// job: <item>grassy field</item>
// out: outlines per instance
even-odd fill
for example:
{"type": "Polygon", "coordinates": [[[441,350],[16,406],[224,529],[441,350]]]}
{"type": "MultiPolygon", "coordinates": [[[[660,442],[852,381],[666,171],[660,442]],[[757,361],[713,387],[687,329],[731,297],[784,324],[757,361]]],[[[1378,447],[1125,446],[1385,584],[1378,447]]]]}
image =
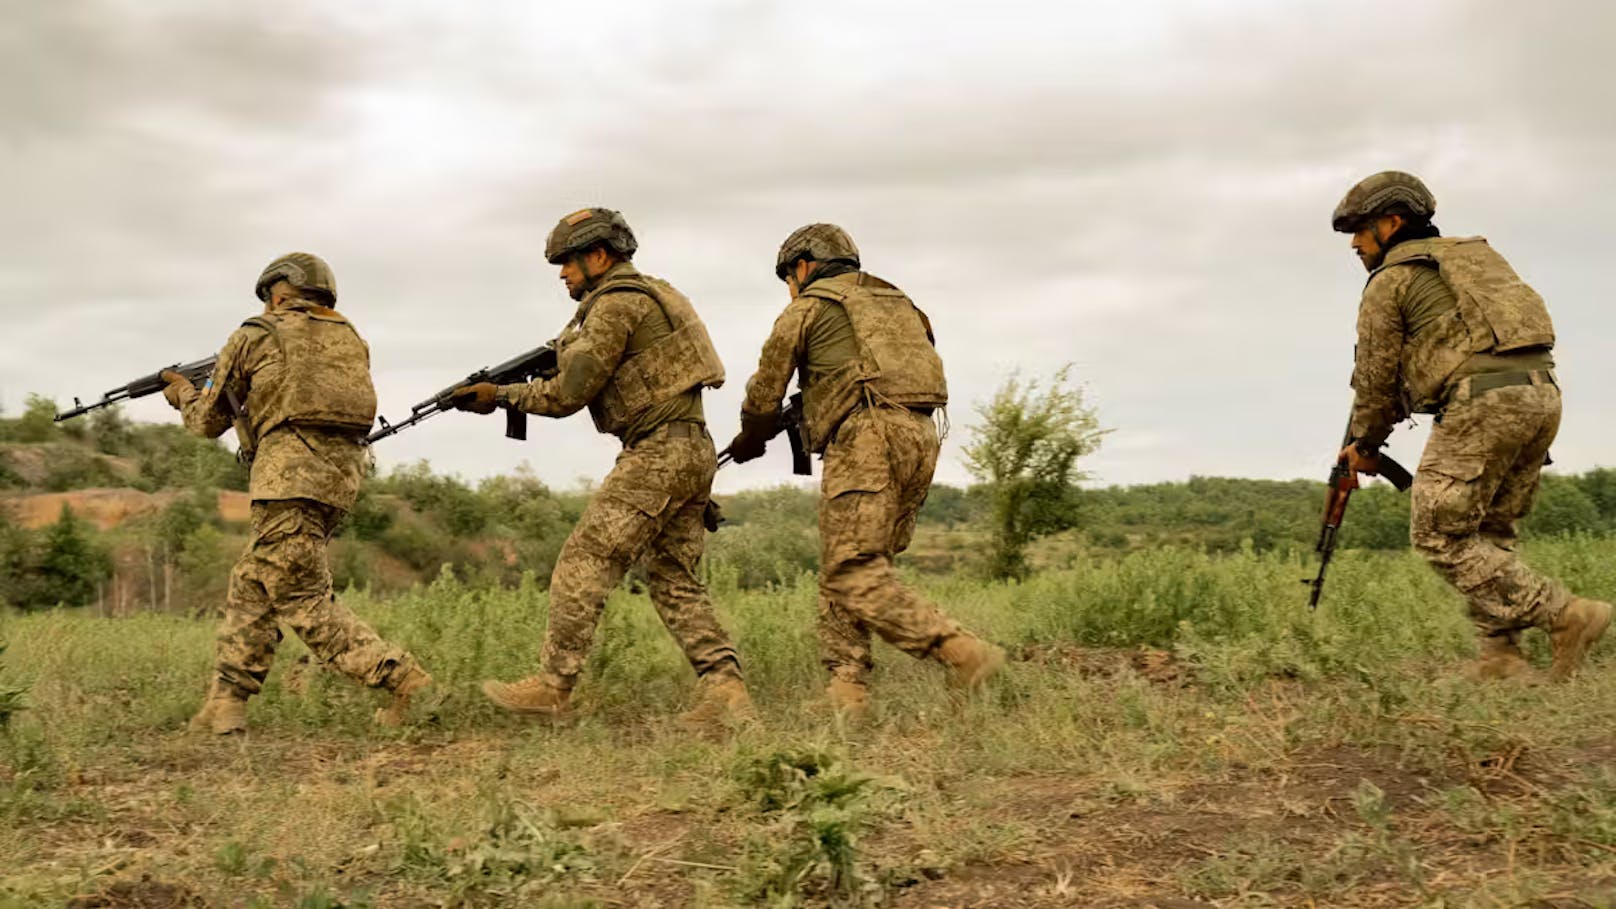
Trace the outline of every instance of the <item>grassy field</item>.
{"type": "MultiPolygon", "coordinates": [[[[397,731],[373,729],[369,715],[381,698],[307,663],[302,646],[288,640],[265,695],[252,703],[250,735],[220,740],[185,735],[209,662],[211,625],[157,614],[109,620],[69,611],[0,619],[0,716],[10,687],[31,689],[0,735],[0,906],[896,906],[900,907],[1483,906],[1616,906],[1616,680],[1604,646],[1582,678],[1566,686],[1466,683],[1457,671],[1474,650],[1456,598],[1412,556],[1343,555],[1318,614],[1306,611],[1298,559],[1166,550],[1071,564],[1012,587],[944,577],[918,581],[956,616],[1011,649],[1017,658],[989,694],[958,705],[943,693],[938,669],[882,648],[874,724],[842,729],[816,703],[823,682],[813,654],[813,584],[751,594],[715,577],[719,607],[737,636],[763,720],[725,741],[692,740],[670,722],[693,699],[693,678],[641,597],[621,593],[611,604],[578,699],[584,716],[572,728],[554,729],[501,716],[477,692],[478,680],[530,672],[545,612],[540,591],[475,591],[448,581],[380,602],[351,594],[346,602],[420,655],[442,684],[418,726],[397,731]]],[[[1616,541],[1573,539],[1535,545],[1528,558],[1593,596],[1616,596],[1616,541]]]]}

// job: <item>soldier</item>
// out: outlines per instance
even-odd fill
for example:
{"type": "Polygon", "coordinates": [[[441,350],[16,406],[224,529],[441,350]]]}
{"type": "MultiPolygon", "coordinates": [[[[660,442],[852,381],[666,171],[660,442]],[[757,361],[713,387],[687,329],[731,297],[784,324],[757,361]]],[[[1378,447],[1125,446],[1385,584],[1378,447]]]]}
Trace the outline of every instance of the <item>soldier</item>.
{"type": "Polygon", "coordinates": [[[803,431],[808,448],[822,454],[821,555],[818,627],[822,659],[831,676],[827,692],[832,708],[854,720],[869,713],[870,631],[916,658],[935,658],[950,669],[950,683],[962,689],[977,687],[1003,665],[1003,650],[973,636],[897,578],[892,559],[908,545],[934,473],[941,444],[933,413],[947,404],[946,382],[928,318],[894,285],[861,271],[859,254],[849,234],[833,224],[810,224],[790,234],[779,249],[775,271],[792,297],[762,349],[758,370],[748,383],[739,432],[728,449],[738,463],[756,459],[777,432],[781,403],[794,370],[803,396],[803,431]]]}
{"type": "Polygon", "coordinates": [[[200,391],[175,372],[164,372],[166,400],[182,412],[187,428],[210,439],[235,425],[243,459],[250,463],[251,540],[231,575],[209,694],[189,728],[223,735],[244,730],[246,701],[261,690],[286,624],[320,660],[363,684],[392,692],[391,704],[377,711],[376,722],[394,727],[403,721],[410,699],[432,682],[410,654],[386,641],[334,599],[326,546],[342,518],[353,507],[366,464],[362,441],[374,418],[376,399],[370,377],[368,347],[348,320],[336,311],[336,288],[331,268],[314,254],[292,253],[272,261],[259,278],[254,291],[266,309],[237,328],[220,353],[212,376],[200,391]]]}
{"type": "Polygon", "coordinates": [[[736,653],[695,572],[705,544],[705,517],[716,466],[714,447],[705,425],[701,391],[723,384],[723,366],[691,302],[667,282],[639,273],[631,263],[638,243],[622,214],[605,208],[587,208],[565,216],[548,236],[545,255],[580,306],[556,342],[559,372],[553,377],[515,385],[474,384],[456,391],[456,407],[486,414],[501,406],[560,419],[587,406],[598,430],[620,438],[623,449],[562,548],[551,578],[549,615],[538,674],[513,683],[486,681],[482,689],[495,704],[509,711],[558,719],[568,714],[571,692],[586,660],[604,603],[630,566],[645,556],[650,599],[702,682],[702,698],[680,721],[689,728],[702,729],[750,715],[751,705],[736,653]]]}
{"type": "Polygon", "coordinates": [[[1464,595],[1480,637],[1480,657],[1470,672],[1477,678],[1513,678],[1531,669],[1518,646],[1522,632],[1533,625],[1546,629],[1553,646],[1552,679],[1570,678],[1611,620],[1611,605],[1570,594],[1561,584],[1526,567],[1516,555],[1516,523],[1529,512],[1561,418],[1561,398],[1553,368],[1554,332],[1543,299],[1481,238],[1443,238],[1431,220],[1437,203],[1427,187],[1413,175],[1389,170],[1368,177],[1350,189],[1334,211],[1333,229],[1353,235],[1352,247],[1370,274],[1359,309],[1351,438],[1339,456],[1355,473],[1375,474],[1379,450],[1397,422],[1416,412],[1437,415],[1412,489],[1412,543],[1423,557],[1464,595]]]}

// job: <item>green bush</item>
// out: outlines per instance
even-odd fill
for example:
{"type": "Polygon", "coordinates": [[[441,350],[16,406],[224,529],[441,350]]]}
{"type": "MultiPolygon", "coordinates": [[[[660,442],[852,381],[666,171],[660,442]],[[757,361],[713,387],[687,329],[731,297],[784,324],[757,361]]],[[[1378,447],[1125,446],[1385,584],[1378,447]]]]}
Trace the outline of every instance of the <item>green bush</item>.
{"type": "Polygon", "coordinates": [[[112,570],[111,556],[89,527],[64,504],[58,521],[37,535],[5,529],[4,552],[0,554],[5,563],[0,569],[13,581],[8,586],[15,607],[26,610],[65,606],[83,606],[95,601],[112,570]]]}
{"type": "Polygon", "coordinates": [[[0,442],[41,443],[58,440],[63,437],[62,425],[55,422],[56,407],[52,399],[36,394],[29,394],[26,399],[24,412],[20,417],[8,419],[0,418],[0,442]]]}
{"type": "Polygon", "coordinates": [[[1534,508],[1523,524],[1523,530],[1527,535],[1546,536],[1573,533],[1586,533],[1605,529],[1599,507],[1583,489],[1577,479],[1550,474],[1544,474],[1534,508]]]}
{"type": "MultiPolygon", "coordinates": [[[[721,584],[748,590],[794,584],[804,575],[816,572],[818,567],[819,543],[816,521],[811,517],[804,519],[797,490],[783,487],[763,495],[756,495],[740,511],[744,518],[730,521],[709,537],[706,558],[708,575],[721,584]]],[[[726,516],[731,512],[727,501],[724,505],[726,516]]]]}

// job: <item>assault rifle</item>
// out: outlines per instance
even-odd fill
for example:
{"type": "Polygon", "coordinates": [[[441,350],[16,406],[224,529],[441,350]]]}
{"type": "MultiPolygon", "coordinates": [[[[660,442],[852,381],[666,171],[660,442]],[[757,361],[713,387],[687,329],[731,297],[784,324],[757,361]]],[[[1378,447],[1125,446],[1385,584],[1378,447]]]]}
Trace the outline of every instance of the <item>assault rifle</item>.
{"type": "MultiPolygon", "coordinates": [[[[790,397],[785,407],[781,410],[776,426],[775,434],[787,432],[792,454],[793,474],[807,476],[812,474],[811,462],[802,424],[803,403],[800,391],[790,397]]],[[[729,448],[727,447],[718,453],[718,464],[720,468],[734,460],[729,448]]]]}
{"type": "Polygon", "coordinates": [[[74,397],[74,407],[69,411],[58,413],[53,417],[55,422],[65,421],[114,404],[147,396],[162,391],[168,384],[161,379],[162,372],[171,370],[182,375],[196,387],[212,375],[218,356],[210,356],[204,359],[189,363],[174,365],[137,379],[106,392],[99,401],[84,405],[78,397],[74,397]]]}
{"type": "MultiPolygon", "coordinates": [[[[459,388],[484,382],[502,385],[529,382],[536,378],[552,378],[558,371],[557,352],[548,343],[495,366],[480,369],[412,407],[410,417],[395,424],[378,415],[380,427],[366,438],[366,445],[394,435],[437,414],[453,409],[454,392],[459,388]]],[[[506,437],[517,440],[525,440],[527,436],[527,414],[517,408],[506,406],[506,437]]]]}
{"type": "MultiPolygon", "coordinates": [[[[1344,513],[1353,490],[1359,487],[1356,475],[1350,470],[1344,459],[1337,462],[1329,474],[1327,494],[1319,537],[1314,550],[1321,556],[1317,577],[1310,580],[1302,579],[1301,583],[1310,587],[1309,608],[1316,609],[1321,598],[1326,572],[1336,547],[1337,533],[1343,521],[1344,513]]],[[[1389,481],[1401,492],[1406,492],[1413,484],[1413,477],[1403,466],[1385,454],[1380,454],[1378,475],[1389,481]]],[[[1353,443],[1350,428],[1344,439],[1343,446],[1353,443]]]]}

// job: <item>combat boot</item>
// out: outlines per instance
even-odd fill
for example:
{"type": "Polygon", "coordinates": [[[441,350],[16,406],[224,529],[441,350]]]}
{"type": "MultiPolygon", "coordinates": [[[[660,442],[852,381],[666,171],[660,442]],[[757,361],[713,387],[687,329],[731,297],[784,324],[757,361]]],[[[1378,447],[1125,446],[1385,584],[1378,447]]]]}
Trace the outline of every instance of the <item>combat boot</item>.
{"type": "Polygon", "coordinates": [[[246,731],[246,699],[216,681],[213,685],[202,707],[190,721],[188,727],[190,732],[226,735],[246,731]]]}
{"type": "Polygon", "coordinates": [[[1550,679],[1557,682],[1569,680],[1579,669],[1591,647],[1605,631],[1611,621],[1612,607],[1610,603],[1574,596],[1551,624],[1550,631],[1553,659],[1550,671],[1550,679]]]}
{"type": "Polygon", "coordinates": [[[488,680],[483,683],[482,690],[493,703],[505,710],[519,714],[545,717],[558,722],[570,717],[571,686],[563,683],[562,677],[544,673],[510,683],[488,680]]]}
{"type": "Polygon", "coordinates": [[[745,684],[741,678],[730,675],[703,678],[702,683],[703,691],[696,705],[679,716],[677,721],[680,726],[691,732],[704,732],[722,728],[731,723],[750,721],[755,718],[755,712],[745,684]]]}
{"type": "Polygon", "coordinates": [[[412,665],[403,678],[393,686],[391,700],[387,706],[377,709],[374,720],[379,726],[396,727],[403,725],[407,717],[412,698],[433,684],[433,678],[418,666],[412,665]]]}
{"type": "Polygon", "coordinates": [[[950,669],[948,683],[950,687],[961,690],[969,690],[981,687],[990,677],[1002,668],[1006,658],[1004,650],[966,633],[959,633],[947,639],[937,650],[937,659],[950,669]]]}
{"type": "Polygon", "coordinates": [[[851,723],[860,723],[869,718],[871,708],[869,689],[865,682],[847,679],[840,676],[833,676],[826,690],[827,699],[832,710],[843,719],[851,723]]]}
{"type": "Polygon", "coordinates": [[[1519,634],[1485,635],[1481,638],[1479,656],[1472,664],[1466,674],[1473,680],[1481,681],[1517,678],[1529,674],[1532,668],[1519,647],[1519,634]]]}

